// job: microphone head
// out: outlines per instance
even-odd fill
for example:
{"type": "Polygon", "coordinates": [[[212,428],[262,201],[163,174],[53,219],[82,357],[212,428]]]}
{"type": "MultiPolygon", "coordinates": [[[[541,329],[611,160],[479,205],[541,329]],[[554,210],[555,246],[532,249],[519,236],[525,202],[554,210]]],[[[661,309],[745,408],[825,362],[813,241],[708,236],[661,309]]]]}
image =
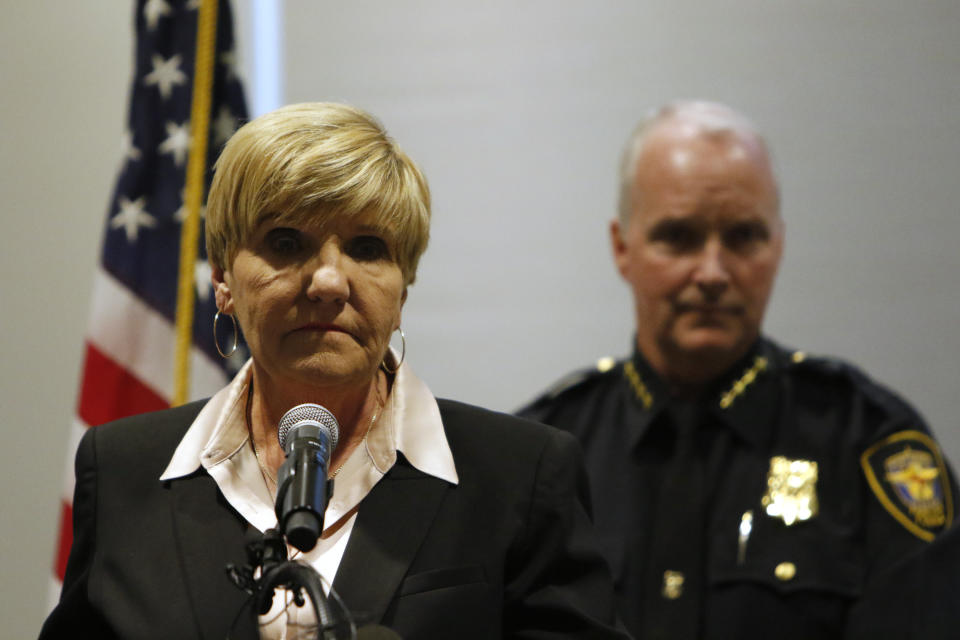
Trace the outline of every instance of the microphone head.
{"type": "Polygon", "coordinates": [[[280,446],[286,451],[286,445],[292,434],[290,432],[302,427],[309,427],[318,428],[328,433],[330,452],[334,451],[337,445],[339,433],[339,426],[337,420],[330,411],[321,405],[310,403],[306,403],[295,406],[286,412],[279,423],[278,435],[280,446]]]}

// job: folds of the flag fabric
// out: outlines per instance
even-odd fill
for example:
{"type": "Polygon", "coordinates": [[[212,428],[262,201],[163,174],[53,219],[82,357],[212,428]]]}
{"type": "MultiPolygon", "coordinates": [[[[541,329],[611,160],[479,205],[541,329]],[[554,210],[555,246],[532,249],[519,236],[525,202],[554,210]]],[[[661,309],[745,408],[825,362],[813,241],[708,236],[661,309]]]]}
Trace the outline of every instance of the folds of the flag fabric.
{"type": "Polygon", "coordinates": [[[202,231],[202,207],[215,159],[226,139],[247,115],[242,90],[234,70],[232,20],[228,0],[137,0],[135,13],[136,57],[119,174],[107,214],[100,262],[96,272],[76,413],[71,425],[58,541],[51,587],[51,607],[58,596],[72,540],[73,454],[85,429],[129,415],[165,408],[177,402],[208,396],[220,388],[243,357],[242,353],[223,361],[213,343],[212,320],[215,308],[202,231]]]}

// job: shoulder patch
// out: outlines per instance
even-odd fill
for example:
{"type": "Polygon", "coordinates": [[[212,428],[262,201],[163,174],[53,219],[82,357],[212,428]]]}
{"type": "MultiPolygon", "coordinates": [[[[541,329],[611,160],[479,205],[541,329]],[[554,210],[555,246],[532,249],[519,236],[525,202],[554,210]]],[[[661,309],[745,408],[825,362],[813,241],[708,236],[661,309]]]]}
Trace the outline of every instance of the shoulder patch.
{"type": "Polygon", "coordinates": [[[868,483],[882,506],[909,531],[925,541],[932,541],[937,533],[951,526],[953,518],[953,502],[946,467],[938,446],[927,434],[916,430],[907,430],[894,433],[868,448],[861,456],[861,465],[868,483]]]}

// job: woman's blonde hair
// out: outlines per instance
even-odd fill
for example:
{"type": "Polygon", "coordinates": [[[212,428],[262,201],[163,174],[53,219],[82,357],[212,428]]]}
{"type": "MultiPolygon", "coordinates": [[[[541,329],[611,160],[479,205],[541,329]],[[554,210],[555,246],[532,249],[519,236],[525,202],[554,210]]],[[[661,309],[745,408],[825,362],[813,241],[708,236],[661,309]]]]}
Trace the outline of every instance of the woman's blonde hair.
{"type": "Polygon", "coordinates": [[[256,118],[239,129],[226,144],[216,164],[206,210],[206,246],[211,265],[229,270],[235,255],[263,220],[270,217],[280,224],[326,224],[341,216],[355,217],[383,232],[393,247],[406,284],[414,282],[419,259],[429,240],[430,194],[426,179],[418,168],[371,115],[348,105],[332,103],[305,103],[286,106],[256,118]]]}

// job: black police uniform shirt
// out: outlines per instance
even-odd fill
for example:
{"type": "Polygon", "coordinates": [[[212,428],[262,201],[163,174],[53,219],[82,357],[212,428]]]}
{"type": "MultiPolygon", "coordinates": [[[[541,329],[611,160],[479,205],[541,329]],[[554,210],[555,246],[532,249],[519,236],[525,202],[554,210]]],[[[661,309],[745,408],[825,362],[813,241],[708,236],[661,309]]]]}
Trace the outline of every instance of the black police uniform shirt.
{"type": "Polygon", "coordinates": [[[571,374],[519,414],[572,432],[584,448],[591,485],[595,523],[615,578],[619,610],[630,631],[641,638],[841,638],[848,609],[882,569],[918,551],[952,523],[956,485],[925,422],[908,404],[849,364],[786,350],[762,338],[740,362],[700,396],[692,454],[680,455],[677,402],[639,353],[624,361],[601,360],[596,369],[571,374]]]}

